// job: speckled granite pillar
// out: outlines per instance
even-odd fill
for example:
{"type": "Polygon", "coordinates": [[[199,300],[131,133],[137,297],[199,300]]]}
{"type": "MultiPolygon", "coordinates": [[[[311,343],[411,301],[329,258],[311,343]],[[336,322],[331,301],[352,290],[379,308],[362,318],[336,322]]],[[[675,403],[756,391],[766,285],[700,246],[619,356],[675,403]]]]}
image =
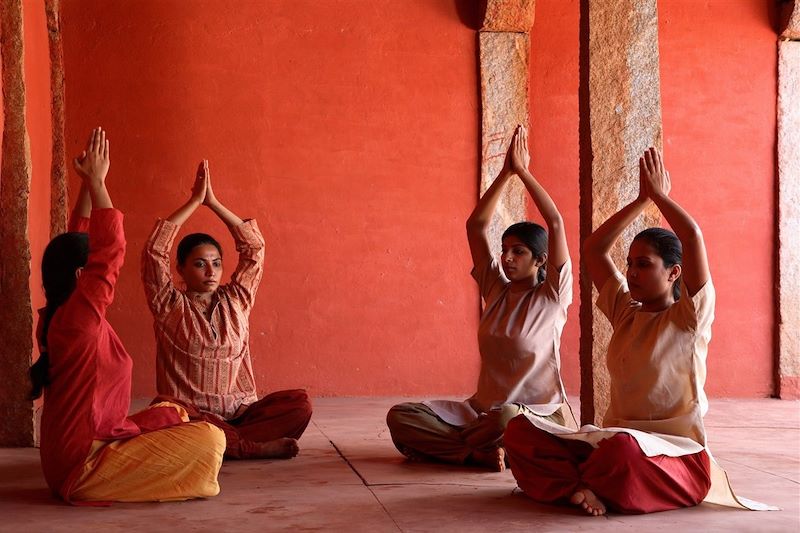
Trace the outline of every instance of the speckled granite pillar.
{"type": "MultiPolygon", "coordinates": [[[[528,33],[533,24],[535,0],[489,0],[483,24],[479,36],[482,118],[481,133],[481,174],[480,191],[481,195],[488,189],[502,167],[506,150],[517,124],[528,125],[528,92],[530,39],[528,33]]],[[[519,180],[511,180],[504,191],[489,229],[490,243],[499,250],[502,233],[508,225],[527,219],[525,188],[519,180]]]]}
{"type": "MultiPolygon", "coordinates": [[[[638,194],[638,159],[648,146],[662,146],[658,36],[656,0],[583,0],[582,17],[587,16],[582,28],[582,53],[589,55],[582,62],[583,73],[580,80],[589,87],[582,91],[582,98],[588,99],[588,107],[582,104],[584,127],[588,126],[588,134],[582,135],[581,182],[581,237],[582,241],[596,228],[638,194]]],[[[611,333],[610,325],[594,304],[597,295],[585,270],[581,267],[581,423],[600,423],[608,405],[609,391],[605,356],[611,333]]],[[[630,226],[612,252],[612,256],[619,269],[624,266],[628,246],[633,236],[645,227],[657,225],[660,217],[654,207],[650,209],[630,226]]]]}
{"type": "Polygon", "coordinates": [[[66,231],[68,208],[67,179],[67,170],[64,135],[65,126],[63,53],[59,12],[60,8],[60,0],[45,0],[45,5],[47,20],[51,69],[51,91],[52,145],[50,227],[51,237],[66,231]]]}
{"type": "Polygon", "coordinates": [[[0,273],[0,288],[3,304],[0,308],[0,380],[0,446],[31,446],[34,440],[33,403],[27,399],[29,384],[27,376],[32,350],[32,320],[29,282],[30,274],[30,248],[27,233],[28,219],[27,214],[31,177],[31,160],[25,122],[25,91],[24,78],[22,0],[0,0],[0,51],[2,62],[4,121],[2,148],[2,165],[0,169],[0,203],[2,210],[0,221],[0,245],[4,251],[0,273]]]}
{"type": "Polygon", "coordinates": [[[781,399],[800,399],[800,7],[795,2],[791,9],[786,26],[781,34],[781,40],[778,44],[778,252],[778,311],[777,338],[778,342],[777,373],[777,393],[781,399]]]}

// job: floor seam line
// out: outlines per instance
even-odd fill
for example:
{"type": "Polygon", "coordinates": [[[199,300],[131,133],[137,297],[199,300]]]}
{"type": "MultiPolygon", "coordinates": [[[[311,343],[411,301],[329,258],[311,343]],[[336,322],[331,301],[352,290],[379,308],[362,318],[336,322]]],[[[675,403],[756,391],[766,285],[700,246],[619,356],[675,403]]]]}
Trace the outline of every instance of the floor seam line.
{"type": "Polygon", "coordinates": [[[328,441],[340,457],[358,477],[364,486],[367,489],[384,512],[390,519],[398,530],[402,533],[404,530],[399,525],[395,519],[380,500],[372,489],[370,485],[359,471],[355,467],[352,463],[342,452],[339,448],[319,426],[315,422],[315,426],[328,441]]]}
{"type": "Polygon", "coordinates": [[[800,486],[800,482],[790,478],[785,477],[785,476],[761,469],[744,463],[738,462],[734,460],[723,458],[724,462],[729,462],[743,467],[768,475],[780,478],[800,486]]]}

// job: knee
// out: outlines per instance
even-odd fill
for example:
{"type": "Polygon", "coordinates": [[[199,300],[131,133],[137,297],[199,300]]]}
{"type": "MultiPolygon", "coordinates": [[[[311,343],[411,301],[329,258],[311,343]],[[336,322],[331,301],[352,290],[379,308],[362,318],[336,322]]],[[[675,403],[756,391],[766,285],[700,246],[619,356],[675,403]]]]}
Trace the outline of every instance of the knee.
{"type": "Polygon", "coordinates": [[[512,419],[520,415],[522,410],[517,404],[505,404],[500,407],[495,417],[497,425],[503,430],[505,430],[512,419]]]}
{"type": "Polygon", "coordinates": [[[208,422],[192,422],[186,425],[195,427],[195,438],[199,446],[208,451],[210,455],[218,457],[220,465],[227,445],[226,437],[224,431],[218,427],[208,422]]]}
{"type": "Polygon", "coordinates": [[[403,404],[398,404],[391,407],[387,414],[386,421],[388,427],[391,433],[396,433],[396,431],[406,425],[407,425],[408,419],[415,411],[412,404],[408,403],[401,403],[403,404]]]}
{"type": "Polygon", "coordinates": [[[312,401],[306,391],[302,389],[295,390],[297,400],[296,400],[298,412],[302,414],[304,418],[309,419],[311,418],[313,411],[312,401]]]}
{"type": "Polygon", "coordinates": [[[528,419],[521,414],[511,419],[507,424],[503,436],[503,446],[509,454],[515,454],[518,448],[531,432],[533,428],[528,419]]]}

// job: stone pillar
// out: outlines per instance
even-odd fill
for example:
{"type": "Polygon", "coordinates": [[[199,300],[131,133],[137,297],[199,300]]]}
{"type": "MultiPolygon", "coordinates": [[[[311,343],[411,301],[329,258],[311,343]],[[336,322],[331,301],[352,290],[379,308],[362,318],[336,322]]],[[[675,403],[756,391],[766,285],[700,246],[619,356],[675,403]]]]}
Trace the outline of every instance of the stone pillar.
{"type": "MultiPolygon", "coordinates": [[[[480,195],[487,190],[502,167],[506,151],[517,124],[528,125],[528,83],[530,39],[528,33],[533,24],[535,0],[489,0],[479,38],[482,118],[481,141],[481,170],[480,195]]],[[[506,227],[527,218],[525,186],[518,180],[511,180],[505,189],[489,229],[489,239],[492,246],[499,248],[502,234],[506,227]]]]}
{"type": "Polygon", "coordinates": [[[30,272],[30,249],[28,237],[28,201],[31,179],[31,160],[25,120],[25,90],[24,77],[22,0],[0,0],[0,53],[2,60],[4,123],[2,146],[2,164],[0,168],[0,203],[3,215],[0,219],[0,245],[4,251],[0,273],[0,291],[4,303],[0,307],[0,418],[0,446],[29,446],[33,444],[33,403],[27,399],[29,391],[28,370],[33,349],[31,301],[29,284],[30,272]]]}
{"type": "Polygon", "coordinates": [[[51,69],[51,100],[52,134],[51,193],[50,222],[50,233],[52,237],[66,231],[68,207],[67,180],[67,171],[64,134],[65,130],[64,85],[63,56],[60,22],[60,0],[45,0],[45,5],[47,20],[51,69]]]}
{"type": "Polygon", "coordinates": [[[783,399],[800,399],[800,7],[794,2],[786,4],[788,19],[778,42],[778,197],[777,222],[778,270],[777,295],[778,299],[777,350],[777,395],[783,399]]]}
{"type": "MultiPolygon", "coordinates": [[[[581,136],[581,241],[608,218],[638,195],[638,159],[648,146],[662,146],[658,34],[656,0],[582,0],[581,70],[582,97],[581,136]]],[[[581,423],[600,423],[608,405],[609,387],[605,356],[611,333],[610,325],[594,304],[597,294],[582,264],[580,277],[581,287],[581,423]]],[[[658,225],[660,216],[655,208],[651,207],[627,229],[612,252],[612,256],[619,269],[624,267],[627,248],[634,235],[646,227],[658,225]]]]}

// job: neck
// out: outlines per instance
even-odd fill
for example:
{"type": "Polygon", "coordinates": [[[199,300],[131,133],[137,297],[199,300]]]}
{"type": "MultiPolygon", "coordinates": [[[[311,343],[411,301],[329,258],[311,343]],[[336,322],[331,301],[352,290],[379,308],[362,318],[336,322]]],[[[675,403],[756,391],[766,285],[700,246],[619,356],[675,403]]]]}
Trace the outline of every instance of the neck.
{"type": "Polygon", "coordinates": [[[189,290],[186,293],[193,301],[198,302],[205,304],[210,304],[212,300],[214,292],[197,292],[189,290]]]}
{"type": "Polygon", "coordinates": [[[642,306],[640,310],[647,312],[657,312],[662,311],[668,308],[675,303],[675,301],[671,294],[668,296],[646,302],[641,302],[642,306]]]}
{"type": "Polygon", "coordinates": [[[536,276],[532,276],[521,280],[511,281],[509,287],[510,291],[519,291],[528,290],[536,286],[537,282],[536,276]]]}

